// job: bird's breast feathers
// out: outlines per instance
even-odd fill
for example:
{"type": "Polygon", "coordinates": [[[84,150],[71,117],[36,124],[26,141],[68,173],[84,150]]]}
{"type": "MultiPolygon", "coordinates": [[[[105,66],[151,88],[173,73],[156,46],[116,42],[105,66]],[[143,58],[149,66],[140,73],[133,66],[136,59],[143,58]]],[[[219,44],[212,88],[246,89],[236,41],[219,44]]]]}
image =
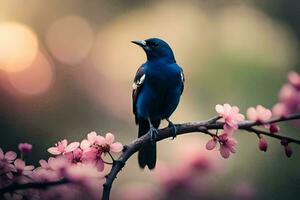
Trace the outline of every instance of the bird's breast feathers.
{"type": "Polygon", "coordinates": [[[153,68],[155,67],[150,67],[146,68],[145,73],[145,81],[151,85],[154,86],[165,87],[176,87],[176,86],[181,84],[182,80],[182,72],[181,68],[177,65],[164,65],[166,66],[159,67],[153,68]]]}

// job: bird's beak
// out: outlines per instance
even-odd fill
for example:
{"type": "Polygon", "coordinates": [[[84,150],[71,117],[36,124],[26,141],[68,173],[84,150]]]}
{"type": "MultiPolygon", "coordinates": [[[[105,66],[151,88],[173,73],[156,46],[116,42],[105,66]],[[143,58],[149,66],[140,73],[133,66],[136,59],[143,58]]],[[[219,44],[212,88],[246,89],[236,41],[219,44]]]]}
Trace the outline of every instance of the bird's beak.
{"type": "Polygon", "coordinates": [[[133,43],[143,48],[146,47],[146,42],[143,40],[139,41],[130,41],[133,43]]]}

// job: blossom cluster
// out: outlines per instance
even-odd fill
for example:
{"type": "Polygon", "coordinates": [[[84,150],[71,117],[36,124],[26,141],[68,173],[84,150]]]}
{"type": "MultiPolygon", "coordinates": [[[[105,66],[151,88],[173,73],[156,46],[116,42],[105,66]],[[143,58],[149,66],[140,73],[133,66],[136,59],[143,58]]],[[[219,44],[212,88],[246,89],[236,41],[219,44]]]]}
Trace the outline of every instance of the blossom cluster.
{"type": "Polygon", "coordinates": [[[20,157],[18,158],[17,153],[13,151],[4,152],[0,147],[0,189],[13,184],[21,184],[35,182],[39,183],[44,183],[56,181],[66,181],[66,184],[56,186],[46,190],[38,190],[34,189],[22,190],[18,190],[11,192],[7,192],[2,196],[6,199],[14,199],[18,200],[25,199],[74,199],[83,195],[89,199],[98,199],[101,193],[101,187],[99,187],[104,181],[104,163],[113,164],[104,161],[104,156],[107,155],[114,161],[111,153],[118,153],[122,151],[123,145],[118,142],[114,142],[115,138],[112,133],[107,133],[104,137],[99,135],[95,132],[87,133],[87,138],[79,142],[68,143],[66,139],[60,141],[54,146],[49,148],[48,152],[53,155],[47,160],[40,160],[39,162],[40,166],[35,168],[33,165],[27,165],[24,158],[26,154],[30,153],[33,145],[26,143],[19,144],[20,157]]]}
{"type": "Polygon", "coordinates": [[[285,117],[289,114],[293,113],[298,112],[300,111],[300,75],[293,71],[288,73],[288,83],[284,84],[281,89],[278,95],[279,103],[275,104],[272,110],[273,114],[280,117],[285,117]]]}
{"type": "MultiPolygon", "coordinates": [[[[239,123],[244,121],[245,117],[239,112],[239,108],[236,106],[231,106],[230,104],[226,104],[222,105],[218,104],[215,108],[220,118],[220,121],[224,122],[223,131],[221,134],[216,133],[212,135],[212,139],[207,142],[206,147],[207,150],[214,150],[219,142],[220,147],[219,149],[220,153],[223,158],[229,158],[230,154],[236,152],[236,147],[237,141],[233,137],[234,133],[238,128],[239,123]]],[[[257,125],[261,125],[265,128],[269,129],[270,133],[274,134],[279,131],[280,127],[276,124],[267,122],[272,118],[272,112],[268,109],[261,105],[257,105],[256,107],[251,107],[247,109],[247,116],[248,120],[259,123],[257,125]]],[[[259,140],[259,149],[262,151],[266,151],[268,146],[266,139],[262,135],[258,134],[259,140]]],[[[290,147],[287,148],[290,149],[290,147]]]]}
{"type": "MultiPolygon", "coordinates": [[[[280,131],[280,127],[275,123],[269,123],[269,120],[273,117],[286,117],[290,114],[295,113],[300,111],[300,75],[293,71],[288,73],[288,82],[281,89],[278,95],[280,101],[273,106],[272,111],[268,109],[261,105],[257,105],[256,107],[251,107],[247,109],[247,116],[248,120],[256,123],[256,125],[261,125],[268,130],[269,133],[274,134],[280,131]]],[[[223,158],[229,158],[230,154],[236,152],[236,147],[237,141],[233,138],[233,134],[238,128],[239,123],[244,121],[245,119],[244,115],[241,114],[238,107],[227,104],[222,105],[218,104],[215,109],[218,114],[220,118],[220,121],[224,122],[223,131],[221,134],[212,134],[212,139],[209,140],[206,145],[206,149],[210,150],[214,149],[219,142],[220,148],[219,147],[220,153],[223,158]]],[[[259,149],[262,151],[267,151],[268,145],[267,141],[259,132],[255,132],[259,138],[259,149]]],[[[284,148],[285,153],[288,158],[292,155],[292,150],[287,140],[282,140],[281,144],[284,148]]]]}

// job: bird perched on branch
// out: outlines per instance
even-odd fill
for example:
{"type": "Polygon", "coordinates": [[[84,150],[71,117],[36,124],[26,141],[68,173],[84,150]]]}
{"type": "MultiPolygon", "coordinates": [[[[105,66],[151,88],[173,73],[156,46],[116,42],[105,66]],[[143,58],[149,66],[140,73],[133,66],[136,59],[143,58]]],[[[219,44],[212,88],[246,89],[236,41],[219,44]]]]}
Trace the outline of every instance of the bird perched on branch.
{"type": "Polygon", "coordinates": [[[138,126],[138,137],[145,135],[149,130],[151,138],[151,143],[141,148],[138,154],[138,161],[141,168],[148,166],[149,169],[153,169],[156,164],[156,141],[159,127],[161,120],[166,119],[170,125],[168,125],[172,130],[175,138],[176,136],[176,126],[171,122],[169,118],[176,108],[178,104],[184,88],[184,76],[182,68],[177,64],[172,50],[166,42],[157,38],[152,38],[142,41],[131,41],[135,44],[141,47],[146,52],[147,60],[137,71],[134,80],[132,96],[133,102],[133,112],[135,116],[135,121],[138,126]]]}

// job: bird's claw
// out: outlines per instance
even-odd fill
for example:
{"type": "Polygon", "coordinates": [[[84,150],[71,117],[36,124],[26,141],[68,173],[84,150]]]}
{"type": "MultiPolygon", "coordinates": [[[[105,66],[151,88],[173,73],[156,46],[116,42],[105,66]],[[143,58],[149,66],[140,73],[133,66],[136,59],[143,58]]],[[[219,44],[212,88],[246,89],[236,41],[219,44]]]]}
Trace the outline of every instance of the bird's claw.
{"type": "Polygon", "coordinates": [[[155,143],[158,137],[158,130],[152,126],[150,128],[150,140],[152,144],[156,144],[155,143]]]}
{"type": "Polygon", "coordinates": [[[169,125],[168,123],[168,127],[172,129],[172,139],[175,139],[177,135],[177,130],[176,125],[175,125],[170,121],[168,119],[169,125]]]}

